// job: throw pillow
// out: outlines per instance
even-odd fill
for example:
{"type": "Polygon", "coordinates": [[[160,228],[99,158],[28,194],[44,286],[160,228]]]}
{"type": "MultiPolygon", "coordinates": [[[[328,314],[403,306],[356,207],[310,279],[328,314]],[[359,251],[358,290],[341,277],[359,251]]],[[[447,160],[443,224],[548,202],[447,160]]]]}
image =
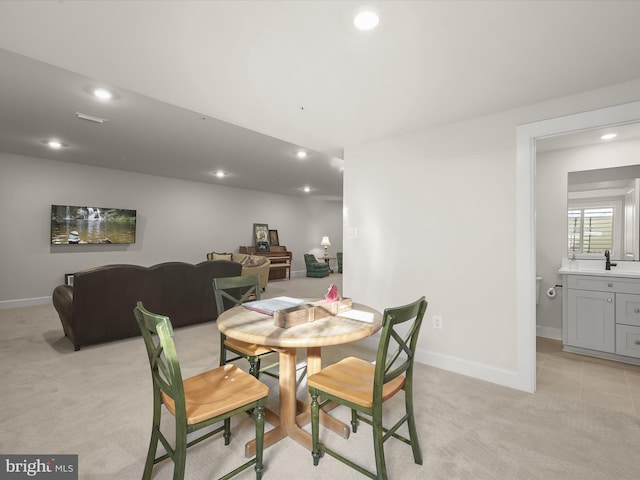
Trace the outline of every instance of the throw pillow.
{"type": "Polygon", "coordinates": [[[232,257],[232,253],[224,253],[212,252],[210,255],[210,260],[216,261],[217,260],[226,260],[231,261],[232,257]]]}
{"type": "Polygon", "coordinates": [[[256,267],[262,265],[266,262],[266,258],[261,256],[256,256],[248,255],[243,258],[240,261],[241,264],[246,267],[256,267]]]}
{"type": "Polygon", "coordinates": [[[266,263],[267,259],[266,257],[260,256],[252,256],[253,266],[260,266],[266,263]]]}

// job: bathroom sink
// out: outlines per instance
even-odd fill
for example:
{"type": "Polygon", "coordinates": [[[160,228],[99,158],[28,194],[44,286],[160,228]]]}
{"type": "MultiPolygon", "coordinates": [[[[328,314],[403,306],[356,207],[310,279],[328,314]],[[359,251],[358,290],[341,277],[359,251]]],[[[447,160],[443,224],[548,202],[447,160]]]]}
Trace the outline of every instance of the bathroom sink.
{"type": "Polygon", "coordinates": [[[610,270],[607,270],[603,268],[590,268],[568,269],[562,269],[562,273],[568,274],[609,276],[618,277],[623,277],[640,278],[640,271],[635,270],[617,269],[615,267],[610,270]]]}

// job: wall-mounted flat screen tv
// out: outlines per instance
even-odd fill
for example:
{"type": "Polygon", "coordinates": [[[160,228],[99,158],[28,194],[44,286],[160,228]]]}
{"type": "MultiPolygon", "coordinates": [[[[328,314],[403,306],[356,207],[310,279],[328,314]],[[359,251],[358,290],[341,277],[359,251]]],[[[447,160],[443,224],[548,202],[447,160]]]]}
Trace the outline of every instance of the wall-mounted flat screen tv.
{"type": "Polygon", "coordinates": [[[51,245],[76,244],[135,244],[136,232],[136,210],[82,206],[51,205],[51,245]]]}

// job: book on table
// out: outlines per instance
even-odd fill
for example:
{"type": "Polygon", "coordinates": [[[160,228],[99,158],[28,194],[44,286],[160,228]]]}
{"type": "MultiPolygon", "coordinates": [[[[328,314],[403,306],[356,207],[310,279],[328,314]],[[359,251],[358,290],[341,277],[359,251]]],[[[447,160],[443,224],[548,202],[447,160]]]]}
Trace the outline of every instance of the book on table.
{"type": "Polygon", "coordinates": [[[294,307],[307,303],[305,300],[292,297],[281,296],[268,299],[247,302],[242,304],[245,308],[268,315],[272,315],[277,311],[285,310],[294,307]]]}

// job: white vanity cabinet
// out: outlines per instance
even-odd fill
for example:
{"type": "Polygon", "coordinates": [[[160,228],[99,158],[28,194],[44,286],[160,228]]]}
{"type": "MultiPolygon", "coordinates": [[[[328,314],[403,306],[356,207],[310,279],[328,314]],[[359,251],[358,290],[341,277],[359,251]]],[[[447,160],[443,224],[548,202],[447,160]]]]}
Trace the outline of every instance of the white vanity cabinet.
{"type": "Polygon", "coordinates": [[[579,353],[589,354],[632,363],[640,363],[640,278],[571,274],[564,274],[565,291],[563,306],[563,336],[564,350],[579,353]]]}

